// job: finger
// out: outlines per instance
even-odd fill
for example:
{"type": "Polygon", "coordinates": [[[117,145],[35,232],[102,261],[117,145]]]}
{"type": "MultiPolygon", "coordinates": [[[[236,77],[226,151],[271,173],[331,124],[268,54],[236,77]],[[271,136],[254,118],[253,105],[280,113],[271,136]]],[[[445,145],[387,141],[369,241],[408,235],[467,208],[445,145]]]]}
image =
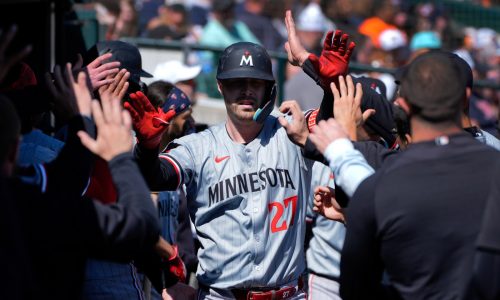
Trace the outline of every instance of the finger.
{"type": "Polygon", "coordinates": [[[115,124],[122,124],[122,120],[120,100],[117,98],[112,98],[110,102],[110,115],[108,119],[115,124]]]}
{"type": "Polygon", "coordinates": [[[72,75],[72,67],[70,63],[66,63],[65,68],[63,74],[63,78],[65,85],[66,86],[72,90],[74,93],[74,86],[75,82],[72,75]],[[71,77],[70,75],[71,73],[71,77]]]}
{"type": "Polygon", "coordinates": [[[349,95],[347,93],[347,88],[346,83],[344,77],[345,76],[340,75],[339,78],[339,85],[341,99],[349,95]]]}
{"type": "Polygon", "coordinates": [[[73,65],[73,70],[78,70],[82,68],[83,64],[83,58],[81,54],[79,53],[77,53],[77,56],[76,60],[73,65]]]}
{"type": "Polygon", "coordinates": [[[129,112],[132,119],[136,122],[140,120],[140,116],[134,108],[129,102],[125,102],[124,104],[124,108],[129,112]]]}
{"type": "Polygon", "coordinates": [[[280,116],[278,117],[278,121],[283,128],[285,128],[286,131],[288,131],[288,128],[290,125],[286,119],[284,117],[280,116]]]}
{"type": "Polygon", "coordinates": [[[98,81],[95,83],[95,87],[97,88],[100,93],[107,89],[107,87],[115,80],[111,78],[112,79],[106,79],[98,81]]]}
{"type": "Polygon", "coordinates": [[[101,108],[101,104],[96,100],[92,100],[92,105],[91,103],[92,108],[92,112],[93,118],[95,123],[98,128],[106,123],[103,115],[103,111],[101,108]]]}
{"type": "Polygon", "coordinates": [[[109,85],[109,89],[112,93],[116,90],[120,80],[121,80],[127,71],[126,69],[121,69],[116,75],[114,78],[114,81],[109,85]]]}
{"type": "Polygon", "coordinates": [[[336,30],[334,36],[333,35],[332,46],[332,50],[337,52],[340,45],[342,35],[342,31],[340,30],[336,30]]]}
{"type": "Polygon", "coordinates": [[[45,78],[45,82],[47,87],[49,91],[53,97],[57,97],[58,93],[58,92],[53,82],[53,80],[51,74],[48,72],[46,72],[44,76],[45,78]]]}
{"type": "Polygon", "coordinates": [[[77,134],[83,146],[84,146],[93,153],[96,154],[98,153],[98,149],[99,147],[96,141],[97,140],[92,139],[86,132],[82,131],[78,131],[77,134]]]}
{"type": "Polygon", "coordinates": [[[338,104],[338,100],[340,99],[340,94],[338,89],[337,88],[336,84],[333,81],[330,85],[334,98],[334,105],[336,101],[338,104]]]}
{"type": "Polygon", "coordinates": [[[140,116],[144,115],[144,112],[145,114],[143,107],[140,105],[140,101],[138,96],[137,93],[131,93],[129,96],[131,100],[129,103],[131,107],[135,108],[134,109],[138,114],[140,116]]]}
{"type": "Polygon", "coordinates": [[[130,74],[129,72],[125,72],[118,83],[115,90],[115,95],[120,96],[118,95],[122,94],[122,97],[119,98],[121,99],[125,93],[126,92],[126,88],[124,91],[124,86],[125,86],[130,76],[130,74]]]}
{"type": "Polygon", "coordinates": [[[292,13],[289,9],[286,13],[286,17],[285,21],[287,25],[287,29],[289,37],[291,36],[294,37],[296,36],[296,32],[295,31],[296,27],[294,21],[292,13]]]}
{"type": "Polygon", "coordinates": [[[5,51],[10,44],[12,40],[17,32],[17,25],[13,24],[5,34],[4,36],[2,33],[2,38],[0,42],[0,55],[4,56],[3,55],[5,51]]]}
{"type": "Polygon", "coordinates": [[[176,114],[175,110],[172,109],[168,111],[168,112],[163,115],[163,119],[168,122],[173,118],[176,114]]]}
{"type": "Polygon", "coordinates": [[[122,117],[123,126],[128,130],[131,130],[132,128],[132,119],[130,114],[129,111],[125,110],[123,110],[121,111],[122,117]]]}
{"type": "Polygon", "coordinates": [[[316,187],[315,192],[317,188],[318,194],[319,193],[328,194],[330,194],[330,190],[329,187],[325,186],[320,186],[316,187]]]}
{"type": "Polygon", "coordinates": [[[362,114],[362,118],[364,124],[371,116],[375,115],[376,111],[373,109],[369,109],[365,110],[362,114]]]}
{"type": "Polygon", "coordinates": [[[97,73],[94,78],[97,80],[102,80],[100,79],[106,78],[110,76],[112,76],[111,78],[115,77],[113,76],[119,73],[120,69],[118,68],[112,68],[114,69],[104,70],[101,72],[97,72],[97,73]]]}
{"type": "Polygon", "coordinates": [[[122,88],[119,90],[118,97],[119,99],[123,99],[123,98],[128,90],[129,85],[128,81],[124,81],[126,82],[124,83],[122,88]]]}
{"type": "MultiPolygon", "coordinates": [[[[118,61],[111,61],[113,62],[108,62],[101,65],[95,69],[97,73],[101,73],[109,70],[119,69],[119,67],[121,63],[118,61]]],[[[119,70],[115,71],[117,72],[119,70]]]]}
{"type": "Polygon", "coordinates": [[[10,68],[13,65],[19,62],[25,58],[32,50],[32,46],[31,45],[27,45],[20,51],[10,56],[6,59],[5,66],[6,69],[10,68]]]}
{"type": "Polygon", "coordinates": [[[56,65],[54,68],[54,77],[56,86],[60,91],[64,91],[65,90],[65,86],[64,82],[62,78],[61,69],[59,65],[56,65]]]}
{"type": "Polygon", "coordinates": [[[352,97],[354,101],[355,91],[354,84],[351,76],[349,75],[346,76],[347,90],[347,95],[348,97],[352,97]]]}
{"type": "Polygon", "coordinates": [[[345,57],[348,61],[349,60],[356,46],[357,45],[353,42],[350,42],[350,43],[346,51],[345,57]]]}
{"type": "Polygon", "coordinates": [[[97,57],[97,58],[86,66],[89,68],[90,68],[94,69],[98,67],[98,66],[102,64],[102,62],[112,57],[112,53],[106,53],[102,55],[97,57]]]}
{"type": "Polygon", "coordinates": [[[346,52],[347,48],[347,43],[349,36],[348,34],[343,34],[340,41],[338,50],[340,55],[344,56],[346,52]]]}
{"type": "Polygon", "coordinates": [[[112,100],[111,95],[107,94],[106,97],[101,97],[101,104],[103,116],[103,119],[107,121],[105,122],[110,122],[112,119],[112,100]]]}
{"type": "MultiPolygon", "coordinates": [[[[140,91],[139,91],[135,93],[137,94],[139,101],[140,99],[139,103],[144,111],[151,112],[151,111],[155,111],[155,109],[150,102],[146,95],[140,91]]],[[[174,113],[175,115],[175,112],[174,113]]]]}
{"type": "Polygon", "coordinates": [[[324,50],[331,50],[333,35],[334,34],[333,31],[329,31],[326,36],[324,42],[324,50]]]}
{"type": "Polygon", "coordinates": [[[363,95],[363,91],[361,83],[358,82],[356,85],[356,91],[354,100],[356,107],[360,107],[361,102],[363,95]]]}

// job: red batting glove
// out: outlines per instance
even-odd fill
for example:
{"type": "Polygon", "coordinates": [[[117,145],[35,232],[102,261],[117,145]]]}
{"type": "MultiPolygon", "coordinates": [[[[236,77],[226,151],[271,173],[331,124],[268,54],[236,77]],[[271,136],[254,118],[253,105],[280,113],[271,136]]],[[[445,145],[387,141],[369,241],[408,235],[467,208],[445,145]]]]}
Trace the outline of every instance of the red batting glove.
{"type": "Polygon", "coordinates": [[[164,283],[167,288],[173,285],[178,282],[186,282],[186,275],[187,271],[185,265],[181,259],[178,254],[178,249],[177,245],[173,245],[174,250],[174,254],[169,258],[163,262],[164,283]]]}
{"type": "Polygon", "coordinates": [[[336,30],[334,35],[333,31],[328,32],[324,42],[324,46],[321,54],[319,58],[315,54],[310,54],[308,58],[314,66],[315,70],[319,76],[320,83],[323,89],[330,90],[330,82],[338,82],[338,75],[346,75],[348,70],[349,61],[355,47],[355,42],[350,42],[348,48],[347,45],[349,34],[343,34],[341,30],[336,30]]]}
{"type": "Polygon", "coordinates": [[[128,110],[132,118],[134,130],[136,131],[138,142],[146,148],[151,149],[158,147],[162,135],[167,128],[171,119],[175,116],[175,111],[171,110],[164,112],[161,108],[155,109],[152,105],[147,97],[140,91],[135,93],[130,94],[131,102],[125,102],[124,108],[128,110]]]}

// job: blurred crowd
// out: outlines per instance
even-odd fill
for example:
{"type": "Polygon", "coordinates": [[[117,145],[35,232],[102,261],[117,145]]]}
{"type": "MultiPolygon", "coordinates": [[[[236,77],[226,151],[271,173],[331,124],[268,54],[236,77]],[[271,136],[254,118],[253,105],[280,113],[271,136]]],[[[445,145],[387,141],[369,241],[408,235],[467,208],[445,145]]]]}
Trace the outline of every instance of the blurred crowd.
{"type": "MultiPolygon", "coordinates": [[[[495,30],[488,28],[476,28],[456,22],[443,4],[421,1],[381,0],[363,0],[359,1],[337,0],[176,0],[103,0],[84,3],[83,7],[96,9],[98,21],[107,28],[106,39],[112,40],[124,37],[143,37],[157,39],[182,41],[223,48],[237,41],[257,42],[268,50],[284,52],[286,33],[283,17],[285,9],[290,9],[297,18],[298,36],[308,51],[319,54],[322,39],[328,30],[340,29],[349,34],[358,46],[351,61],[378,68],[396,68],[406,64],[418,55],[430,49],[441,49],[454,52],[466,61],[473,70],[476,82],[483,80],[496,84],[500,83],[499,69],[500,37],[495,30]]],[[[493,133],[498,114],[499,92],[489,88],[476,89],[471,101],[471,116],[474,123],[493,133]]],[[[306,97],[319,95],[320,91],[298,69],[288,65],[286,73],[287,86],[284,92],[285,99],[290,98],[296,99],[304,108],[313,107],[318,103],[307,103],[306,97]],[[305,78],[308,84],[298,90],[294,82],[303,82],[305,78]]],[[[211,97],[219,97],[217,91],[213,91],[214,60],[212,54],[198,53],[189,57],[189,64],[202,66],[201,74],[197,79],[198,91],[211,97]]],[[[367,74],[384,82],[388,99],[393,99],[396,87],[393,76],[387,73],[371,72],[367,74]]],[[[493,1],[475,1],[470,4],[487,7],[497,4],[493,1]]]]}

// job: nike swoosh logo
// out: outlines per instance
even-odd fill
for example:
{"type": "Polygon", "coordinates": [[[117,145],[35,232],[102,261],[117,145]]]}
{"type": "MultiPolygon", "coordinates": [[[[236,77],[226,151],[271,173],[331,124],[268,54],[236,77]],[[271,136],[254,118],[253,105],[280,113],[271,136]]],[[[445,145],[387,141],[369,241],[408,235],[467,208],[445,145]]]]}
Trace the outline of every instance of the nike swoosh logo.
{"type": "Polygon", "coordinates": [[[230,158],[230,156],[224,156],[220,157],[216,156],[215,158],[215,162],[218,163],[219,163],[225,160],[226,159],[230,158]]]}

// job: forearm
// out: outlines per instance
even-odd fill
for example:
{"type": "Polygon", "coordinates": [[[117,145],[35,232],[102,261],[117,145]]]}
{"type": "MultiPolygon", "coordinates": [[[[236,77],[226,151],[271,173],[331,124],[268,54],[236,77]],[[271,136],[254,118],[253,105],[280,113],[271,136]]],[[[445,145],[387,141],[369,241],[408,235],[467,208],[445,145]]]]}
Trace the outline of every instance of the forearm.
{"type": "Polygon", "coordinates": [[[328,165],[328,161],[326,159],[316,147],[310,140],[309,138],[308,138],[302,150],[303,152],[304,157],[315,161],[320,162],[326,165],[328,165]]]}
{"type": "Polygon", "coordinates": [[[350,198],[352,196],[361,182],[374,173],[373,168],[369,166],[361,153],[355,149],[350,141],[346,139],[338,139],[330,144],[326,149],[324,154],[335,177],[336,185],[340,186],[350,198]]]}
{"type": "Polygon", "coordinates": [[[158,157],[158,149],[147,149],[140,146],[136,145],[134,152],[135,159],[137,160],[140,170],[150,189],[150,190],[155,191],[176,190],[179,184],[179,170],[170,163],[158,157]]]}

